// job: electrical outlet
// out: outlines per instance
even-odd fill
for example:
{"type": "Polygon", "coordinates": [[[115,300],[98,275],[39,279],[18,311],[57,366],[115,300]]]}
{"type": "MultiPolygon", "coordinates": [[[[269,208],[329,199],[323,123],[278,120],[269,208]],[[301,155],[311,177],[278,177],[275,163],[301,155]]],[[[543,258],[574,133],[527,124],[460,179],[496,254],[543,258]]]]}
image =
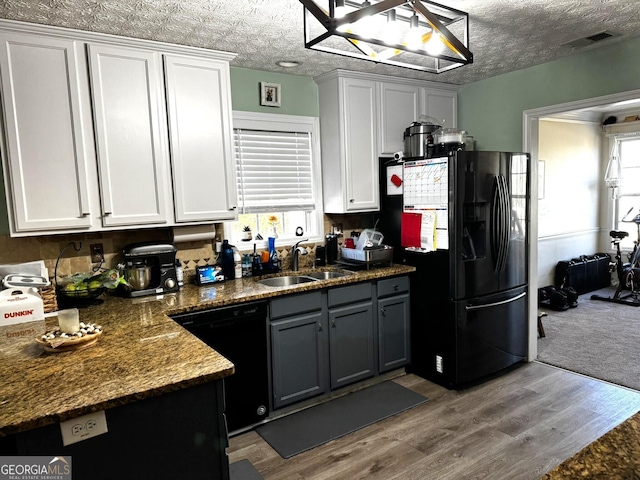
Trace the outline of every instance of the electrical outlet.
{"type": "Polygon", "coordinates": [[[332,233],[337,234],[342,234],[343,232],[343,225],[342,223],[332,224],[332,233]]]}
{"type": "Polygon", "coordinates": [[[101,263],[104,259],[104,255],[103,244],[99,243],[97,244],[91,244],[90,247],[91,255],[91,259],[92,263],[101,263]]]}
{"type": "Polygon", "coordinates": [[[99,411],[69,420],[60,423],[61,432],[64,446],[79,442],[108,432],[105,411],[99,411]]]}
{"type": "Polygon", "coordinates": [[[437,355],[436,356],[436,371],[439,373],[443,373],[443,360],[441,356],[437,355]]]}

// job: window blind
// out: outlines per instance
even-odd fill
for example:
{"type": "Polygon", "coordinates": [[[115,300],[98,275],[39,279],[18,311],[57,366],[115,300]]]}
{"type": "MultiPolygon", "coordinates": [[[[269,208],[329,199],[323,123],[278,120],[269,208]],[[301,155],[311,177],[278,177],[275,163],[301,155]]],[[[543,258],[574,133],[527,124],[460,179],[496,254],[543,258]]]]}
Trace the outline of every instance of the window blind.
{"type": "Polygon", "coordinates": [[[311,210],[315,209],[311,147],[311,134],[307,132],[282,132],[242,129],[234,129],[234,140],[237,180],[238,204],[241,213],[254,213],[293,210],[311,210]]]}

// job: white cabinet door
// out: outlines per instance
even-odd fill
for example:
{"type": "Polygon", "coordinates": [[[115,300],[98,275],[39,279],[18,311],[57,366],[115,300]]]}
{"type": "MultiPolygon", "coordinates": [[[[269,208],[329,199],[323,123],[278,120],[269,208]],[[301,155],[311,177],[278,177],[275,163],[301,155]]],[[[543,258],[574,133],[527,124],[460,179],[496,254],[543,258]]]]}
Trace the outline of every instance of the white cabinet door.
{"type": "Polygon", "coordinates": [[[93,165],[95,161],[93,157],[91,117],[83,44],[70,40],[4,33],[0,37],[0,73],[6,137],[6,160],[3,164],[12,233],[90,228],[92,224],[88,164],[93,165]]]}
{"type": "Polygon", "coordinates": [[[167,222],[167,204],[170,188],[167,178],[168,163],[166,121],[160,53],[122,47],[90,44],[89,49],[90,67],[103,214],[103,222],[105,226],[160,224],[167,222]]]}
{"type": "Polygon", "coordinates": [[[376,82],[351,78],[340,78],[341,92],[342,119],[344,124],[344,173],[346,195],[345,212],[353,212],[375,210],[379,208],[377,132],[377,107],[376,82]]]}
{"type": "Polygon", "coordinates": [[[230,91],[228,62],[169,55],[165,57],[165,67],[174,195],[176,222],[232,220],[236,218],[236,179],[232,145],[230,91]]]}
{"type": "Polygon", "coordinates": [[[394,83],[381,83],[380,119],[381,123],[380,142],[380,155],[392,155],[397,152],[404,150],[404,130],[419,119],[420,95],[420,87],[413,85],[406,85],[394,83]]]}
{"type": "Polygon", "coordinates": [[[423,113],[444,122],[443,123],[443,128],[457,128],[457,91],[451,90],[442,90],[428,87],[422,89],[422,93],[423,103],[422,107],[423,113]]]}

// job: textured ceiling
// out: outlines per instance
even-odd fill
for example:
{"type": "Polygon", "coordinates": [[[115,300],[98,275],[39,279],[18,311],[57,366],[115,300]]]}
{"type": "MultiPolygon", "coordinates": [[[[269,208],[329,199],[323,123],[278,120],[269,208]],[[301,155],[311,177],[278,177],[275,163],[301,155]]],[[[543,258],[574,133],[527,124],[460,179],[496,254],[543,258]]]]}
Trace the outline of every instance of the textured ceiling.
{"type": "Polygon", "coordinates": [[[303,44],[302,5],[298,0],[0,0],[0,18],[30,22],[194,46],[237,53],[232,66],[310,76],[314,76],[337,68],[459,84],[475,81],[576,53],[579,49],[561,44],[607,30],[621,36],[597,44],[604,45],[640,34],[640,0],[442,0],[437,2],[469,13],[470,49],[474,55],[474,63],[439,75],[392,67],[305,49],[303,44]],[[285,69],[276,65],[277,60],[297,60],[304,63],[295,69],[285,69]]]}

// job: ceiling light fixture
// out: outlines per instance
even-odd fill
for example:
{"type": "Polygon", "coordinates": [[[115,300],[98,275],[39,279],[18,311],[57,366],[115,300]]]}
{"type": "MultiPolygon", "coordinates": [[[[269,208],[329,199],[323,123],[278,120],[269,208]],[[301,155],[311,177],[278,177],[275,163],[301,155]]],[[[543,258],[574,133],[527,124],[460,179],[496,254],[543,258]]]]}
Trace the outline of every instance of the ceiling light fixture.
{"type": "Polygon", "coordinates": [[[302,62],[290,60],[282,60],[276,62],[277,65],[286,68],[291,68],[299,66],[302,62]]]}
{"type": "Polygon", "coordinates": [[[469,30],[467,13],[426,0],[300,0],[304,8],[304,22],[305,48],[433,73],[441,73],[473,62],[473,55],[468,49],[469,30]]]}

